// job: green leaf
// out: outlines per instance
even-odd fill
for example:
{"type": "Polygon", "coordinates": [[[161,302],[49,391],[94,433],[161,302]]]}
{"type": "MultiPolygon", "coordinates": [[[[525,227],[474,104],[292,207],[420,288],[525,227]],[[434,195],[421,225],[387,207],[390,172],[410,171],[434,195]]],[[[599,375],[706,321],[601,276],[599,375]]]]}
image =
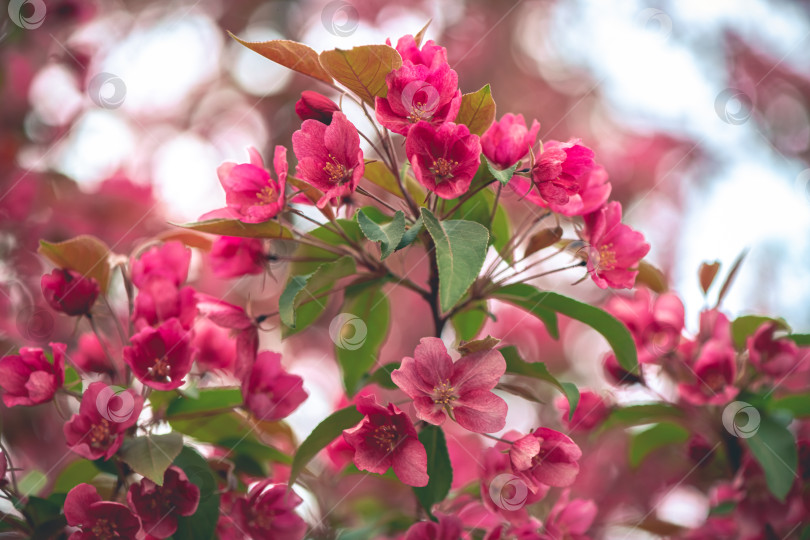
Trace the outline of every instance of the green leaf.
{"type": "MultiPolygon", "coordinates": [[[[539,308],[545,310],[552,310],[586,324],[604,336],[612,348],[619,364],[628,372],[636,373],[638,364],[636,347],[632,337],[625,325],[603,310],[556,293],[548,291],[541,291],[534,287],[526,284],[512,284],[501,288],[493,293],[492,297],[503,300],[528,310],[542,319],[535,311],[539,308]]],[[[556,339],[557,333],[555,323],[554,334],[549,327],[549,331],[556,339]]]]}
{"type": "Polygon", "coordinates": [[[57,493],[61,492],[65,493],[77,485],[83,483],[89,483],[99,474],[99,470],[91,460],[79,459],[70,463],[61,470],[53,486],[53,492],[57,493]]]}
{"type": "Polygon", "coordinates": [[[549,372],[545,364],[541,362],[532,363],[526,362],[521,358],[515,346],[508,346],[499,349],[506,362],[506,372],[509,373],[531,377],[550,383],[563,393],[567,398],[569,405],[569,420],[572,418],[578,404],[580,396],[579,390],[575,384],[567,382],[561,382],[549,372]]]}
{"type": "Polygon", "coordinates": [[[496,106],[491,94],[490,84],[487,84],[479,90],[475,92],[463,95],[458,115],[454,123],[466,125],[471,132],[480,136],[490,127],[495,120],[496,112],[496,106]]]}
{"type": "Polygon", "coordinates": [[[282,323],[292,328],[296,328],[296,308],[304,302],[312,301],[325,305],[324,301],[315,297],[320,294],[330,290],[337,280],[355,273],[356,269],[354,259],[349,256],[344,256],[332,262],[322,263],[312,274],[292,276],[281,295],[279,299],[279,313],[282,323]]]}
{"type": "Polygon", "coordinates": [[[173,224],[179,227],[202,232],[227,236],[250,238],[283,239],[293,239],[292,233],[278,222],[273,220],[260,223],[246,223],[233,219],[213,219],[211,220],[181,224],[173,224]]]}
{"type": "Polygon", "coordinates": [[[503,254],[503,250],[510,238],[510,224],[506,212],[502,206],[498,205],[493,218],[492,209],[495,203],[495,195],[491,189],[483,189],[462,203],[450,218],[473,221],[482,225],[490,230],[490,242],[498,252],[503,254]],[[492,218],[491,228],[489,222],[492,218]]]}
{"type": "Polygon", "coordinates": [[[86,277],[91,277],[97,281],[102,292],[106,292],[110,278],[111,270],[109,259],[110,249],[102,240],[90,235],[81,235],[59,243],[51,243],[41,239],[38,252],[59,267],[76,271],[86,277]]]}
{"type": "Polygon", "coordinates": [[[788,410],[795,418],[805,418],[810,417],[810,393],[791,395],[772,400],[768,405],[768,410],[788,410]]]}
{"type": "Polygon", "coordinates": [[[480,301],[472,304],[470,308],[461,311],[457,313],[451,318],[451,322],[460,340],[468,341],[474,339],[483,327],[488,316],[487,305],[485,301],[480,301]]]}
{"type": "Polygon", "coordinates": [[[453,477],[453,471],[449,456],[443,431],[439,426],[426,425],[419,434],[419,440],[424,445],[427,455],[427,473],[430,479],[425,487],[412,487],[422,506],[433,519],[432,508],[435,504],[444,500],[449,492],[453,477]]]}
{"type": "Polygon", "coordinates": [[[360,386],[363,387],[372,384],[376,384],[384,388],[393,389],[399,388],[391,379],[391,372],[400,368],[400,362],[395,362],[393,363],[385,364],[370,374],[361,379],[360,386]]]}
{"type": "Polygon", "coordinates": [[[411,244],[417,237],[422,228],[423,222],[421,216],[414,222],[415,223],[406,230],[401,239],[395,250],[399,250],[404,248],[411,244]]]}
{"type": "Polygon", "coordinates": [[[125,440],[119,451],[122,459],[136,472],[150,479],[158,485],[162,485],[164,473],[181,451],[183,447],[183,438],[179,433],[174,432],[164,435],[141,436],[125,440]]]}
{"type": "Polygon", "coordinates": [[[731,514],[735,509],[737,505],[737,502],[731,500],[727,500],[710,509],[709,516],[722,516],[731,514]]]}
{"type": "Polygon", "coordinates": [[[759,427],[754,435],[744,440],[754,457],[761,466],[765,474],[767,485],[774,496],[783,502],[796,477],[798,462],[798,456],[796,442],[790,430],[769,415],[761,412],[759,427]]]}
{"type": "Polygon", "coordinates": [[[18,481],[18,490],[23,496],[38,495],[46,486],[49,478],[41,471],[35,469],[30,471],[18,481]]]}
{"type": "Polygon", "coordinates": [[[320,63],[326,71],[336,80],[366,102],[374,106],[375,97],[385,98],[387,94],[386,76],[392,71],[399,68],[402,64],[402,60],[396,49],[386,45],[364,45],[347,50],[337,49],[329,51],[323,51],[319,56],[320,63]]]}
{"type": "Polygon", "coordinates": [[[336,356],[342,372],[344,385],[349,396],[353,395],[359,387],[359,382],[368,369],[375,364],[382,346],[388,334],[390,312],[389,301],[381,286],[376,284],[355,289],[347,289],[342,313],[332,321],[329,331],[335,346],[336,356]],[[349,335],[343,334],[349,331],[349,335]]]}
{"type": "Polygon", "coordinates": [[[513,289],[508,286],[495,291],[492,297],[512,304],[522,308],[531,313],[543,322],[550,336],[554,339],[559,339],[559,333],[557,315],[555,311],[543,303],[543,298],[536,299],[542,293],[533,286],[522,284],[517,284],[520,286],[513,289]]]}
{"type": "Polygon", "coordinates": [[[352,405],[333,413],[319,424],[302,443],[299,447],[294,457],[290,472],[289,485],[292,486],[300,473],[303,469],[317,453],[342,434],[343,430],[353,427],[365,417],[352,405]]]}
{"type": "Polygon", "coordinates": [[[495,167],[484,157],[483,159],[485,160],[488,168],[493,177],[498,180],[501,184],[505,186],[510,181],[514,174],[517,168],[518,164],[517,163],[510,167],[502,170],[495,167]]]}
{"type": "Polygon", "coordinates": [[[631,405],[614,409],[604,424],[607,427],[614,425],[629,426],[639,425],[653,423],[666,419],[678,418],[683,416],[683,412],[676,407],[663,403],[650,403],[646,404],[631,405]]]}
{"type": "Polygon", "coordinates": [[[360,209],[356,214],[358,223],[365,236],[370,240],[381,244],[381,260],[384,260],[393,253],[399,244],[405,232],[405,217],[403,211],[397,211],[394,215],[391,221],[385,224],[378,224],[370,218],[360,209]]]}
{"type": "Polygon", "coordinates": [[[200,489],[200,500],[196,512],[190,516],[178,516],[178,527],[176,533],[171,537],[175,540],[208,540],[213,539],[219,515],[220,497],[218,491],[217,480],[206,460],[190,447],[183,447],[173,464],[183,470],[191,482],[200,489]]]}
{"type": "Polygon", "coordinates": [[[731,324],[731,333],[734,344],[739,350],[745,347],[747,338],[755,333],[763,324],[771,322],[777,324],[780,329],[789,330],[786,322],[781,319],[775,319],[770,317],[757,315],[747,315],[736,318],[731,324]]]}
{"type": "MultiPolygon", "coordinates": [[[[365,164],[364,178],[386,191],[396,196],[401,199],[405,198],[394,175],[386,165],[380,161],[373,161],[365,164]]],[[[418,202],[424,200],[425,196],[425,192],[421,185],[417,183],[413,177],[404,175],[402,176],[404,187],[413,200],[418,202]]]]}
{"type": "Polygon", "coordinates": [[[486,256],[489,237],[489,233],[485,227],[475,222],[460,220],[452,220],[441,222],[426,208],[421,208],[422,219],[435,244],[436,256],[439,274],[439,294],[441,309],[448,312],[463,296],[478,276],[486,256]]]}
{"type": "Polygon", "coordinates": [[[250,457],[259,462],[274,462],[289,465],[292,463],[292,457],[278,449],[250,438],[238,437],[227,437],[219,441],[217,445],[229,450],[236,455],[245,455],[250,457]]]}
{"type": "Polygon", "coordinates": [[[201,413],[233,408],[239,406],[243,403],[243,399],[241,390],[237,388],[208,388],[199,390],[199,399],[191,399],[187,397],[179,396],[170,402],[166,411],[166,416],[169,417],[190,413],[201,413]]]}
{"type": "Polygon", "coordinates": [[[677,424],[669,423],[658,423],[649,428],[634,435],[629,444],[629,461],[632,467],[638,467],[649,454],[654,451],[665,446],[685,442],[689,437],[689,431],[685,428],[677,424]]]}
{"type": "Polygon", "coordinates": [[[785,337],[791,340],[799,346],[810,346],[810,334],[792,334],[785,337]]]}
{"type": "Polygon", "coordinates": [[[331,85],[332,79],[320,64],[317,52],[308,46],[294,41],[284,40],[273,40],[262,42],[248,42],[240,39],[228,31],[230,36],[244,46],[265,57],[283,66],[331,85]]]}

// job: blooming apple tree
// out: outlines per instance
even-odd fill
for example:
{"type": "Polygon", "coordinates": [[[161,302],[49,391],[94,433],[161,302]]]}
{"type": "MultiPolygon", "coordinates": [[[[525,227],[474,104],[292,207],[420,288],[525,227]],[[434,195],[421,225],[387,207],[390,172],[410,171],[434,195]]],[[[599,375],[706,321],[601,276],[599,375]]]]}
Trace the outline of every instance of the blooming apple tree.
{"type": "MultiPolygon", "coordinates": [[[[621,203],[610,200],[612,184],[585,140],[538,141],[540,123],[509,112],[498,117],[490,86],[464,94],[444,48],[423,38],[424,31],[391,42],[317,53],[305,44],[280,40],[242,45],[311,79],[315,90],[304,91],[294,110],[302,121],[289,146],[275,146],[269,159],[248,147],[246,161],[223,163],[217,170],[227,204],[122,254],[91,235],[41,244],[40,252],[55,268],[40,279],[42,296],[53,311],[75,319],[76,343],[51,343],[49,349],[25,347],[0,359],[1,396],[7,408],[53,404],[64,417],[64,460],[50,472],[50,496],[34,496],[18,476],[16,447],[4,448],[1,461],[4,507],[0,528],[22,537],[227,539],[386,538],[411,540],[600,538],[617,528],[683,538],[807,538],[810,513],[810,431],[808,335],[793,333],[783,319],[757,315],[730,319],[719,307],[740,262],[722,285],[716,306],[701,312],[698,334],[686,334],[684,306],[659,272],[644,260],[650,248],[641,233],[622,222],[621,203]],[[265,334],[305,335],[320,323],[330,301],[342,311],[329,325],[344,399],[302,440],[296,440],[287,419],[312,397],[302,376],[291,373],[283,350],[264,347],[265,334]],[[554,340],[571,318],[599,333],[611,348],[602,361],[611,392],[578,388],[539,351],[523,348],[510,334],[536,322],[554,340]],[[204,292],[189,271],[198,254],[220,279],[264,274],[278,287],[277,308],[263,313],[204,292]],[[655,516],[655,498],[686,482],[710,501],[706,516],[692,527],[655,516]],[[416,307],[389,300],[389,294],[407,289],[432,322],[432,332],[403,344],[408,353],[391,363],[380,362],[380,349],[413,319],[416,307]],[[557,273],[591,279],[581,287],[612,290],[605,309],[534,284],[557,273]],[[509,409],[517,402],[541,412],[528,428],[509,409]],[[647,397],[641,403],[618,399],[630,388],[647,397]]],[[[705,294],[717,275],[717,265],[704,265],[699,276],[705,294]]]]}

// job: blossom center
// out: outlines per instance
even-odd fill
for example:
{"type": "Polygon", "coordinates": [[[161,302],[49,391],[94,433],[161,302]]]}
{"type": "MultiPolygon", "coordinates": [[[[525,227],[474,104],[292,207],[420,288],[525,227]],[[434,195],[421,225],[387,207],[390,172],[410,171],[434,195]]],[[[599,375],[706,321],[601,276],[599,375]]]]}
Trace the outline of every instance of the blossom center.
{"type": "Polygon", "coordinates": [[[439,404],[452,409],[453,407],[453,403],[458,397],[455,393],[455,389],[451,384],[449,380],[445,380],[433,388],[433,399],[434,403],[439,404]]]}
{"type": "Polygon", "coordinates": [[[93,425],[90,431],[89,436],[91,446],[96,447],[103,446],[109,439],[111,433],[109,421],[105,419],[101,419],[99,423],[93,425]]]}
{"type": "Polygon", "coordinates": [[[278,201],[279,197],[279,193],[274,186],[268,185],[258,192],[256,196],[259,201],[260,205],[272,204],[278,201]]]}
{"type": "Polygon", "coordinates": [[[703,379],[706,385],[713,391],[717,391],[722,389],[726,384],[726,380],[722,373],[715,372],[707,375],[703,379]]]}
{"type": "Polygon", "coordinates": [[[536,467],[541,464],[547,453],[547,449],[541,447],[538,453],[532,457],[531,464],[532,462],[532,468],[536,467]]]}
{"type": "Polygon", "coordinates": [[[598,268],[605,270],[611,270],[615,268],[617,262],[616,260],[615,251],[613,248],[613,243],[610,243],[600,246],[598,257],[598,268]]]}
{"type": "Polygon", "coordinates": [[[445,159],[443,158],[437,158],[434,162],[432,167],[429,168],[429,170],[439,183],[453,177],[453,171],[456,166],[458,166],[459,162],[445,159]]]}
{"type": "Polygon", "coordinates": [[[324,165],[323,170],[327,173],[329,182],[337,185],[341,185],[350,179],[351,175],[351,170],[344,165],[338,162],[336,158],[331,154],[328,156],[332,160],[324,165]]]}
{"type": "Polygon", "coordinates": [[[153,366],[149,369],[152,379],[157,380],[164,380],[168,379],[170,372],[170,366],[167,358],[165,356],[154,360],[153,366]]]}
{"type": "Polygon", "coordinates": [[[91,529],[96,538],[104,539],[117,537],[116,524],[111,522],[105,518],[101,518],[96,520],[91,529]]]}
{"type": "Polygon", "coordinates": [[[382,449],[388,451],[393,450],[397,443],[399,438],[396,428],[391,425],[387,424],[377,427],[374,431],[372,436],[377,445],[382,449]]]}
{"type": "Polygon", "coordinates": [[[428,97],[425,92],[420,92],[413,99],[408,116],[408,120],[412,123],[415,123],[421,120],[431,120],[436,106],[431,106],[428,102],[428,97]]]}

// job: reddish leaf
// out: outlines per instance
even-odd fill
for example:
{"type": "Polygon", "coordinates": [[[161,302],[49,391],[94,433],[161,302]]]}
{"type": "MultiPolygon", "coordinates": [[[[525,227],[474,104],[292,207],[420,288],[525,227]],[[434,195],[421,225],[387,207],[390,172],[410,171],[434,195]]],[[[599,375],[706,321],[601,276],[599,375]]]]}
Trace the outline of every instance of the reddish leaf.
{"type": "Polygon", "coordinates": [[[383,97],[387,95],[386,77],[389,73],[402,65],[402,60],[398,52],[392,47],[385,45],[365,45],[346,50],[337,49],[329,51],[325,51],[320,54],[320,62],[323,67],[332,77],[369,104],[373,105],[375,96],[383,97]]]}
{"type": "Polygon", "coordinates": [[[317,52],[308,46],[294,41],[286,40],[272,40],[264,42],[248,42],[240,39],[229,32],[229,35],[241,44],[259,54],[281,65],[329,84],[333,83],[332,79],[319,62],[317,52]]]}
{"type": "Polygon", "coordinates": [[[73,270],[85,276],[94,278],[99,284],[101,291],[107,291],[111,269],[109,261],[110,249],[102,240],[90,235],[81,235],[59,243],[50,243],[41,239],[38,252],[53,262],[56,266],[73,270]]]}
{"type": "Polygon", "coordinates": [[[699,273],[699,279],[701,288],[704,294],[705,295],[712,284],[720,268],[720,261],[715,261],[711,263],[702,262],[700,266],[699,273]]]}
{"type": "Polygon", "coordinates": [[[496,105],[492,97],[489,83],[476,92],[463,95],[459,112],[454,123],[467,125],[471,133],[481,135],[491,126],[495,119],[496,113],[496,105]]]}

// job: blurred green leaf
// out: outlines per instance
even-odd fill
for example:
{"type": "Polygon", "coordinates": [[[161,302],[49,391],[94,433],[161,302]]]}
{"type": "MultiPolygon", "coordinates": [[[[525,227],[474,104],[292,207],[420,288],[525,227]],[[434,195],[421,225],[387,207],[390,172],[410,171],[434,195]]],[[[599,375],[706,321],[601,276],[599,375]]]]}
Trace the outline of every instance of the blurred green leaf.
{"type": "Polygon", "coordinates": [[[629,461],[632,467],[638,467],[649,454],[658,449],[666,446],[685,442],[689,437],[689,431],[685,428],[677,424],[665,422],[656,424],[645,430],[634,434],[630,441],[629,448],[629,461]]]}
{"type": "Polygon", "coordinates": [[[453,477],[453,470],[450,460],[443,431],[440,426],[427,425],[419,432],[419,440],[424,445],[427,455],[427,473],[429,477],[428,485],[421,487],[412,487],[422,506],[433,519],[432,509],[434,505],[444,500],[449,492],[453,477]]]}
{"type": "Polygon", "coordinates": [[[746,315],[736,318],[731,324],[731,333],[734,344],[738,350],[745,348],[747,338],[753,335],[764,323],[776,323],[780,329],[789,330],[786,322],[782,319],[775,319],[770,317],[757,315],[746,315]]]}
{"type": "Polygon", "coordinates": [[[277,221],[268,221],[260,223],[245,223],[235,219],[214,219],[205,221],[174,225],[195,231],[228,236],[251,238],[284,239],[292,239],[293,237],[291,232],[277,221]]]}
{"type": "Polygon", "coordinates": [[[521,358],[515,346],[508,346],[499,349],[506,362],[506,372],[513,374],[526,376],[542,380],[551,384],[563,393],[567,398],[569,405],[569,420],[572,418],[578,404],[580,396],[579,390],[575,384],[567,382],[561,382],[549,372],[545,364],[541,362],[532,363],[526,362],[521,358]]]}
{"type": "Polygon", "coordinates": [[[200,489],[200,500],[196,512],[190,516],[178,516],[178,527],[176,533],[171,537],[175,540],[208,540],[213,539],[220,512],[220,497],[218,492],[217,479],[204,458],[194,450],[185,445],[172,464],[183,470],[191,482],[200,489]]]}
{"type": "Polygon", "coordinates": [[[296,308],[306,301],[310,301],[325,304],[326,300],[317,297],[332,288],[337,280],[355,273],[356,269],[354,258],[346,256],[331,262],[323,263],[311,274],[292,276],[285,287],[279,299],[279,313],[282,323],[292,328],[296,328],[296,308]]]}
{"type": "Polygon", "coordinates": [[[795,438],[790,430],[767,413],[760,411],[760,424],[754,435],[744,439],[747,446],[764,471],[768,487],[774,496],[781,501],[784,501],[794,482],[798,465],[798,453],[795,438]]]}
{"type": "Polygon", "coordinates": [[[237,407],[243,403],[243,399],[241,390],[237,388],[206,388],[199,390],[199,398],[193,399],[182,396],[178,396],[168,404],[166,412],[167,419],[179,415],[194,413],[201,413],[210,412],[237,407]]]}

